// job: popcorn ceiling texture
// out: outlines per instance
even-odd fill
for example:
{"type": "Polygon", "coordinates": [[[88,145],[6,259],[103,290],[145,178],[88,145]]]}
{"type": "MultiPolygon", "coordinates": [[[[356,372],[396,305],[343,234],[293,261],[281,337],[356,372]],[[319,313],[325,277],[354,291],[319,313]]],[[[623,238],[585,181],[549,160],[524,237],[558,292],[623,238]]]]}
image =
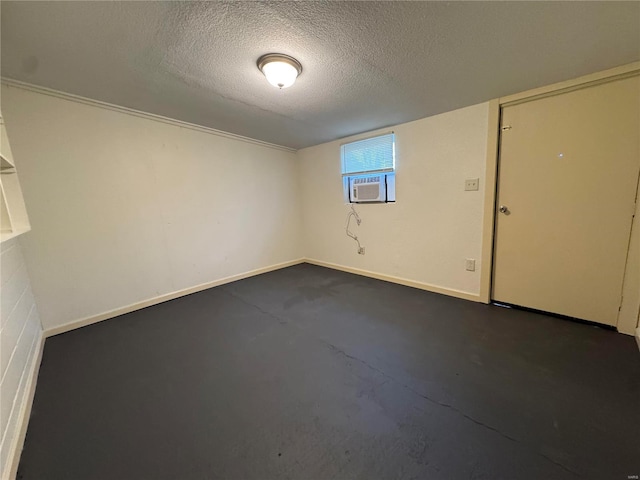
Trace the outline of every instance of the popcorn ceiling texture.
{"type": "Polygon", "coordinates": [[[640,59],[639,2],[152,2],[1,2],[2,76],[299,149],[376,128],[393,125],[483,102],[487,100],[631,62],[640,59]],[[267,52],[287,53],[301,61],[304,71],[294,86],[280,92],[268,84],[255,65],[258,57],[267,52]]]}

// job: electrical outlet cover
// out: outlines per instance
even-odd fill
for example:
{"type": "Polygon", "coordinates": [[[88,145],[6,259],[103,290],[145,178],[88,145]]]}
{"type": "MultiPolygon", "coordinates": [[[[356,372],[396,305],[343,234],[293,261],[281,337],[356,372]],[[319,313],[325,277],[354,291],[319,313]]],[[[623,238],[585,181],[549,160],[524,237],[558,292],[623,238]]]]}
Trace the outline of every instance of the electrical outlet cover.
{"type": "Polygon", "coordinates": [[[473,179],[467,179],[465,182],[465,191],[475,191],[479,190],[479,178],[475,178],[473,179]]]}

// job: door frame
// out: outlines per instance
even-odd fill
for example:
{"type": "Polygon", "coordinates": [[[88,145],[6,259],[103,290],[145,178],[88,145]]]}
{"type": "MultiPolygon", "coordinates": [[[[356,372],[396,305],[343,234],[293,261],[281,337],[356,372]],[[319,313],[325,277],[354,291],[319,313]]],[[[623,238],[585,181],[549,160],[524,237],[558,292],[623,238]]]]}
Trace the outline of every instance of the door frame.
{"type": "Polygon", "coordinates": [[[490,303],[493,283],[495,228],[500,132],[500,120],[502,109],[507,106],[514,105],[545,97],[566,93],[575,90],[608,82],[617,79],[625,78],[640,74],[640,61],[591,74],[566,81],[491,100],[489,103],[486,159],[482,233],[481,269],[479,301],[483,303],[490,303]]]}

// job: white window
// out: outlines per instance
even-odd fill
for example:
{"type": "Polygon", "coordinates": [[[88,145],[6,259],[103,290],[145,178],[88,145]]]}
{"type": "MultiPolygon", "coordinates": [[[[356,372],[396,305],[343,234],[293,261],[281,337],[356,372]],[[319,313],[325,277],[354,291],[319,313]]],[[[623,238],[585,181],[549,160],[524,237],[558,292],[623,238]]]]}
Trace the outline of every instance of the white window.
{"type": "Polygon", "coordinates": [[[345,201],[349,203],[376,203],[395,202],[395,133],[390,133],[341,145],[341,154],[343,185],[345,201]]]}

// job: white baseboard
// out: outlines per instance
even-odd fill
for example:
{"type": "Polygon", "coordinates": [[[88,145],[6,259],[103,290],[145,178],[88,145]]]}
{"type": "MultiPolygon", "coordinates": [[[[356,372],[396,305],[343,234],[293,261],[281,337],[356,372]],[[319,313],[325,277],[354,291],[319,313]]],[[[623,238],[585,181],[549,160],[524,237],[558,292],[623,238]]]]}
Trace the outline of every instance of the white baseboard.
{"type": "Polygon", "coordinates": [[[144,308],[214,287],[257,275],[303,263],[305,260],[301,258],[296,260],[289,261],[265,267],[223,278],[159,296],[139,302],[74,321],[58,326],[50,328],[44,331],[44,336],[48,337],[63,333],[92,324],[109,319],[144,308]]]}
{"type": "Polygon", "coordinates": [[[308,258],[305,258],[304,262],[312,264],[342,271],[372,278],[424,290],[477,302],[482,302],[481,295],[468,292],[433,285],[408,279],[388,275],[341,265],[308,258]]]}
{"type": "Polygon", "coordinates": [[[302,258],[281,263],[231,276],[198,285],[159,296],[78,320],[72,321],[62,325],[44,330],[44,336],[49,337],[89,325],[174,299],[214,287],[257,275],[303,263],[307,263],[343,271],[411,287],[477,302],[482,302],[480,295],[454,289],[450,289],[412,280],[326,262],[308,258],[302,258]]]}
{"type": "Polygon", "coordinates": [[[9,450],[7,458],[7,467],[2,474],[2,480],[12,480],[16,478],[20,458],[24,444],[35,393],[38,374],[41,363],[45,340],[45,335],[41,333],[36,346],[34,355],[32,357],[30,365],[27,367],[29,372],[26,382],[25,389],[20,407],[18,413],[17,426],[17,430],[9,450]]]}

